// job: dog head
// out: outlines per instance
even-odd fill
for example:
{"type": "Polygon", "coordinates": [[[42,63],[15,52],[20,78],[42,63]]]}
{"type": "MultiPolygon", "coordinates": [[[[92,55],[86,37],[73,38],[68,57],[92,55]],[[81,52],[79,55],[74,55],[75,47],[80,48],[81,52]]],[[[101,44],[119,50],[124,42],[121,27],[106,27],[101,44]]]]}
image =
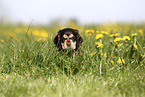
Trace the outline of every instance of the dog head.
{"type": "Polygon", "coordinates": [[[54,39],[54,43],[59,49],[60,50],[70,49],[77,50],[82,43],[83,42],[83,38],[79,35],[79,31],[75,29],[69,28],[64,28],[66,29],[59,30],[58,33],[54,39]]]}

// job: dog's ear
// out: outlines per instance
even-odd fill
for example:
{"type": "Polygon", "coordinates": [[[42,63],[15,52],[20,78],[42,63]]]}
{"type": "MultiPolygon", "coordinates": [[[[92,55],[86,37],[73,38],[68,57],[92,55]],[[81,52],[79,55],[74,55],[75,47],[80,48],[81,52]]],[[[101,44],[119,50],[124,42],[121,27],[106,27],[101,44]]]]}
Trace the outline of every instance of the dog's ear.
{"type": "Polygon", "coordinates": [[[53,41],[55,45],[59,48],[61,44],[60,43],[60,39],[61,31],[63,30],[59,30],[57,35],[56,36],[53,41]]]}
{"type": "Polygon", "coordinates": [[[80,36],[79,31],[75,29],[74,32],[74,33],[76,37],[76,42],[77,40],[76,44],[77,42],[76,47],[76,51],[82,43],[83,42],[83,38],[80,36]]]}

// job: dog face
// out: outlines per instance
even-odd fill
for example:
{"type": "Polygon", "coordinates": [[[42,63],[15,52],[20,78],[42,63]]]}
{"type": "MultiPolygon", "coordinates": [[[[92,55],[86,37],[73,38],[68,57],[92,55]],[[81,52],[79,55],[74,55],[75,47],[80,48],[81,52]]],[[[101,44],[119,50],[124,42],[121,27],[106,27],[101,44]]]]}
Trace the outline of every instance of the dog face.
{"type": "Polygon", "coordinates": [[[61,44],[63,49],[76,49],[76,37],[70,32],[65,32],[67,33],[63,33],[65,34],[63,35],[61,44]]]}
{"type": "Polygon", "coordinates": [[[78,30],[69,28],[64,28],[66,29],[59,30],[58,33],[54,39],[54,44],[59,48],[59,52],[61,50],[70,49],[77,50],[82,43],[83,42],[83,38],[80,36],[78,32],[80,32],[78,30]]]}

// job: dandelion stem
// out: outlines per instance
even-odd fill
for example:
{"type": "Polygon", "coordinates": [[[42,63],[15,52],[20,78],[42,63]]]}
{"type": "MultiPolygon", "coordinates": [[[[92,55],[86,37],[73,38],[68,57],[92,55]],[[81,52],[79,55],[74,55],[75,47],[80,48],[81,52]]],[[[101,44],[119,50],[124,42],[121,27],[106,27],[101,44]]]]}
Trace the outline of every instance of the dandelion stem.
{"type": "MultiPolygon", "coordinates": [[[[102,71],[102,55],[101,55],[101,59],[100,66],[100,77],[102,73],[101,69],[102,71]]],[[[102,45],[102,40],[100,38],[100,42],[102,45]]],[[[102,49],[100,52],[100,54],[102,53],[102,49]]]]}
{"type": "Polygon", "coordinates": [[[101,57],[100,68],[100,77],[102,73],[101,68],[102,70],[102,59],[101,57]]]}
{"type": "Polygon", "coordinates": [[[136,38],[134,36],[134,45],[136,45],[136,38]]]}

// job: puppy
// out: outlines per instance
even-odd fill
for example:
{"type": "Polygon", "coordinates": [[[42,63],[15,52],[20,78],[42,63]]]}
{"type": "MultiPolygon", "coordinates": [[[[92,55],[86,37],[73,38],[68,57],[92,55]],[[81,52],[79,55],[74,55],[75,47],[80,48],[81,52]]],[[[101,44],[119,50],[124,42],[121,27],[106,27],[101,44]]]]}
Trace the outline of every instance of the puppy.
{"type": "Polygon", "coordinates": [[[64,28],[66,29],[59,30],[57,35],[56,36],[53,41],[56,46],[59,50],[59,51],[72,50],[77,51],[82,43],[83,42],[83,38],[79,35],[79,31],[75,29],[69,28],[64,28]]]}

